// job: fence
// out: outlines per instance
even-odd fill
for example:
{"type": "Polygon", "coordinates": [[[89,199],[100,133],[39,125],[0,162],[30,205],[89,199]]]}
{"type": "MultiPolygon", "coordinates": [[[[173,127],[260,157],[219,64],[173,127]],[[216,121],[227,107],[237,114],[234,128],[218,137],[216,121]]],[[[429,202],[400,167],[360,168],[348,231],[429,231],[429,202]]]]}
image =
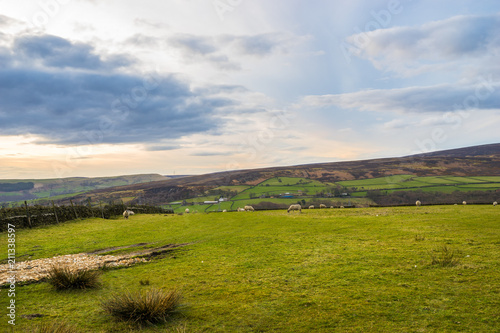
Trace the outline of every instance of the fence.
{"type": "Polygon", "coordinates": [[[71,205],[59,206],[52,204],[52,206],[41,206],[39,205],[29,206],[26,201],[24,207],[8,208],[4,208],[0,209],[0,232],[6,231],[8,223],[16,225],[16,229],[25,228],[30,228],[61,223],[65,221],[77,219],[97,217],[105,219],[108,219],[114,216],[121,216],[124,210],[128,209],[138,213],[150,214],[159,213],[173,213],[173,211],[159,207],[146,205],[135,205],[132,207],[128,207],[123,204],[101,205],[98,207],[93,207],[90,205],[74,205],[71,201],[71,205]]]}

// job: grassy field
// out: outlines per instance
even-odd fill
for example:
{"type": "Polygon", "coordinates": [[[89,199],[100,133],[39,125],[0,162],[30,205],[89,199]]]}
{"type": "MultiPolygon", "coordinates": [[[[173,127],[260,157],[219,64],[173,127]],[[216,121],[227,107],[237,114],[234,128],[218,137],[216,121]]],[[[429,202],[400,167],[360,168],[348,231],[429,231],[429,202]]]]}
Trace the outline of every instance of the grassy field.
{"type": "Polygon", "coordinates": [[[417,177],[409,175],[400,175],[396,176],[369,179],[348,181],[341,181],[337,183],[352,190],[355,189],[354,196],[365,196],[367,190],[387,190],[388,193],[401,190],[408,191],[417,190],[450,193],[456,190],[462,191],[483,190],[494,190],[500,188],[500,177],[487,176],[483,177],[455,177],[447,176],[425,177],[417,177]]]}
{"type": "MultiPolygon", "coordinates": [[[[183,310],[171,323],[156,327],[143,328],[144,332],[498,332],[500,328],[500,231],[498,206],[455,206],[306,210],[301,214],[282,211],[170,215],[134,215],[128,220],[111,220],[91,219],[31,230],[17,230],[16,235],[16,256],[28,255],[33,259],[147,242],[154,246],[176,243],[190,244],[164,257],[129,268],[103,271],[101,289],[73,292],[56,292],[46,283],[16,287],[16,332],[22,332],[39,323],[57,320],[75,324],[81,332],[135,332],[131,325],[113,321],[100,310],[99,302],[114,292],[147,289],[140,281],[149,280],[151,286],[181,291],[183,298],[183,310]],[[432,257],[440,257],[443,246],[454,252],[458,263],[453,268],[432,264],[432,257]],[[20,315],[43,314],[42,318],[24,319],[20,315]]],[[[7,291],[1,290],[0,297],[2,307],[8,304],[7,291]]],[[[7,317],[1,316],[0,329],[8,333],[7,317]]],[[[7,237],[3,233],[1,248],[7,249],[7,237]]]]}

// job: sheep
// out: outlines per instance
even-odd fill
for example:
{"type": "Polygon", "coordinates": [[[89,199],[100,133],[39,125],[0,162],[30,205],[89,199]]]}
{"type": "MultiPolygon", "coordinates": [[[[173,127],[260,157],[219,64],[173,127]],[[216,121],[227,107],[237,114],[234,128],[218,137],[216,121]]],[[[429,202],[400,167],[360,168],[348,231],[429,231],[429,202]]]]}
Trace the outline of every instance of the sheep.
{"type": "Polygon", "coordinates": [[[322,208],[326,208],[326,205],[324,204],[320,204],[319,208],[322,209],[322,208]]]}
{"type": "Polygon", "coordinates": [[[245,206],[244,209],[246,211],[254,211],[254,208],[251,206],[245,206]]]}
{"type": "Polygon", "coordinates": [[[314,205],[311,205],[307,208],[310,209],[314,209],[314,205]]]}
{"type": "Polygon", "coordinates": [[[342,206],[341,204],[340,208],[344,208],[343,204],[342,206]]]}
{"type": "Polygon", "coordinates": [[[189,213],[190,212],[189,208],[186,208],[185,211],[185,213],[189,213]]]}
{"type": "Polygon", "coordinates": [[[416,204],[417,207],[421,206],[421,201],[419,200],[417,200],[415,204],[416,204]]]}
{"type": "Polygon", "coordinates": [[[462,202],[463,205],[467,205],[467,202],[465,201],[462,202]]]}
{"type": "Polygon", "coordinates": [[[238,212],[242,212],[246,210],[245,209],[240,207],[238,207],[237,210],[238,212]]]}
{"type": "Polygon", "coordinates": [[[493,206],[496,206],[498,204],[496,200],[494,203],[493,201],[493,206]]]}
{"type": "Polygon", "coordinates": [[[227,212],[227,210],[225,209],[221,212],[227,212]]]}
{"type": "Polygon", "coordinates": [[[125,219],[129,219],[127,218],[131,215],[134,215],[134,212],[130,210],[126,210],[123,212],[123,216],[125,219]]]}
{"type": "Polygon", "coordinates": [[[292,209],[292,211],[294,210],[298,210],[300,214],[301,212],[301,205],[299,204],[293,204],[288,208],[287,212],[290,212],[292,209]]]}
{"type": "Polygon", "coordinates": [[[333,209],[335,207],[331,206],[330,205],[330,209],[333,209]]]}

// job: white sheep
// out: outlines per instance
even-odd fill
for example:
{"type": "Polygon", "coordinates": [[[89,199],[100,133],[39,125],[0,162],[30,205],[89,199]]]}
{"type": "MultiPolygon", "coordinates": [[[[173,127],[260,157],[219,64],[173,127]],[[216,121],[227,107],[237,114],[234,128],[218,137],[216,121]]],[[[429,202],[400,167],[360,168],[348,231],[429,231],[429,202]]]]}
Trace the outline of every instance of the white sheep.
{"type": "Polygon", "coordinates": [[[495,202],[493,202],[493,206],[496,206],[498,204],[495,200],[495,202]]]}
{"type": "Polygon", "coordinates": [[[462,202],[463,205],[467,205],[467,202],[465,201],[462,202]]]}
{"type": "Polygon", "coordinates": [[[288,208],[287,212],[290,212],[292,209],[292,211],[294,210],[298,210],[300,214],[301,212],[301,205],[299,204],[293,204],[288,208]]]}
{"type": "Polygon", "coordinates": [[[333,209],[335,207],[331,206],[330,205],[330,209],[333,209]]]}
{"type": "Polygon", "coordinates": [[[307,208],[310,209],[314,209],[314,205],[311,205],[307,208]]]}
{"type": "Polygon", "coordinates": [[[125,219],[129,219],[127,218],[131,215],[134,215],[134,212],[130,210],[126,210],[123,212],[123,216],[125,219]]]}
{"type": "Polygon", "coordinates": [[[253,213],[254,209],[252,206],[245,206],[244,209],[246,211],[252,211],[253,213]]]}
{"type": "Polygon", "coordinates": [[[185,211],[185,213],[189,213],[190,212],[189,208],[186,208],[185,211]]]}
{"type": "Polygon", "coordinates": [[[421,201],[419,200],[417,200],[415,204],[416,204],[417,207],[421,206],[421,201]]]}
{"type": "Polygon", "coordinates": [[[340,208],[344,208],[343,204],[342,206],[341,204],[340,208]]]}
{"type": "Polygon", "coordinates": [[[238,207],[237,210],[239,212],[243,212],[246,210],[244,208],[238,207]]]}
{"type": "Polygon", "coordinates": [[[221,212],[227,212],[227,210],[225,209],[221,212]]]}
{"type": "Polygon", "coordinates": [[[322,208],[326,208],[326,205],[322,204],[320,204],[319,208],[322,209],[322,208]]]}

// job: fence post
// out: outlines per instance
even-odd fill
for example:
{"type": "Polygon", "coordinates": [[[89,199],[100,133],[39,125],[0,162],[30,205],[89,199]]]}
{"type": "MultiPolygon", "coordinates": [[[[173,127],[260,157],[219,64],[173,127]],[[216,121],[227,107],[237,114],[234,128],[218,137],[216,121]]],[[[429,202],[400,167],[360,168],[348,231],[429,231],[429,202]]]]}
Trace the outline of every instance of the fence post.
{"type": "Polygon", "coordinates": [[[78,216],[76,210],[72,201],[71,199],[70,202],[70,203],[73,209],[75,216],[76,219],[78,219],[78,216]]]}
{"type": "Polygon", "coordinates": [[[88,205],[92,218],[94,217],[93,211],[92,209],[91,200],[89,196],[87,200],[88,201],[88,205]]]}
{"type": "Polygon", "coordinates": [[[52,206],[53,208],[56,221],[57,224],[59,224],[58,216],[57,215],[57,211],[55,207],[54,201],[52,199],[52,206]]]}
{"type": "Polygon", "coordinates": [[[27,203],[27,201],[24,201],[25,205],[25,208],[28,222],[29,228],[32,228],[31,219],[27,203]]]}
{"type": "Polygon", "coordinates": [[[102,218],[104,219],[104,214],[103,210],[102,203],[103,202],[99,201],[99,204],[101,211],[102,218]]]}

